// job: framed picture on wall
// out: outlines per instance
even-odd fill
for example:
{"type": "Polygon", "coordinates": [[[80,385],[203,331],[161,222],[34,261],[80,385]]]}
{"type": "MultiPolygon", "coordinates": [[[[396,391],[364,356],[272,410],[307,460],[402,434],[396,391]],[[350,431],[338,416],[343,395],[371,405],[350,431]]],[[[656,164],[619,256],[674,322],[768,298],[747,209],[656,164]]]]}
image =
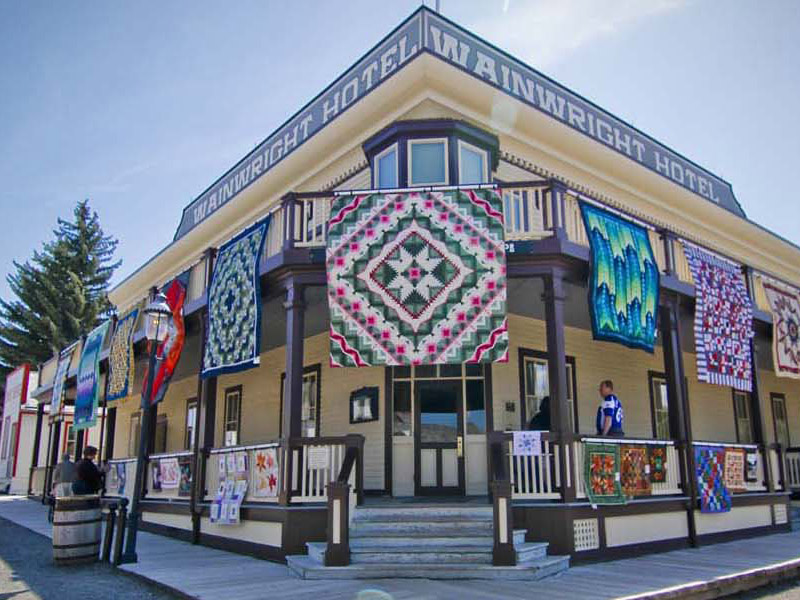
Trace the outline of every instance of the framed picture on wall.
{"type": "Polygon", "coordinates": [[[375,421],[379,419],[379,387],[363,387],[351,393],[350,400],[350,422],[351,424],[375,421]]]}

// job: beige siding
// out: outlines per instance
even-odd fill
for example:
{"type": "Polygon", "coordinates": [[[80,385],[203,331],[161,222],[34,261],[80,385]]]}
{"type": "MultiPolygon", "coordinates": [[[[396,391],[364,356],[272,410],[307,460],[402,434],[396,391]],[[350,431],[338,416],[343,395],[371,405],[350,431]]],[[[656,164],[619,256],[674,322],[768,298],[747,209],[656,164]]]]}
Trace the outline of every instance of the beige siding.
{"type": "Polygon", "coordinates": [[[767,437],[767,440],[771,443],[775,441],[774,424],[770,397],[771,393],[784,394],[786,401],[786,406],[789,429],[790,444],[795,445],[800,445],[800,380],[776,376],[773,370],[767,370],[761,369],[759,373],[759,378],[761,403],[767,437]]]}

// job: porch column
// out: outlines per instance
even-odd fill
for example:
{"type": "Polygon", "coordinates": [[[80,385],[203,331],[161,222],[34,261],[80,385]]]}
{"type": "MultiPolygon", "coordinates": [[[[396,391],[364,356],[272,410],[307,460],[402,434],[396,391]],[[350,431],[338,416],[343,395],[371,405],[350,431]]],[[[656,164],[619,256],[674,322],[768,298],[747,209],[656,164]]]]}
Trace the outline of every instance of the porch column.
{"type": "Polygon", "coordinates": [[[75,439],[75,463],[82,459],[83,452],[84,446],[84,442],[86,430],[74,431],[75,439]]]}
{"type": "Polygon", "coordinates": [[[44,403],[39,402],[37,408],[36,424],[35,429],[34,440],[31,459],[31,464],[29,476],[29,482],[27,491],[27,495],[31,496],[34,472],[38,465],[40,449],[40,444],[43,425],[44,407],[44,403]]]}
{"type": "Polygon", "coordinates": [[[686,461],[679,461],[680,478],[684,492],[690,499],[687,509],[687,520],[690,545],[697,546],[697,539],[695,517],[695,507],[697,503],[697,491],[694,455],[692,444],[693,439],[691,425],[688,394],[680,336],[680,304],[678,296],[662,290],[662,303],[660,307],[660,325],[662,337],[671,436],[675,442],[679,453],[685,453],[686,461]]]}
{"type": "Polygon", "coordinates": [[[579,468],[574,469],[574,478],[569,468],[573,437],[573,432],[570,427],[569,416],[569,409],[567,401],[566,356],[564,324],[564,303],[566,298],[564,290],[564,270],[556,266],[544,279],[545,290],[543,296],[545,304],[549,386],[551,413],[551,431],[557,434],[560,451],[559,469],[562,488],[562,498],[564,502],[573,502],[576,498],[575,479],[579,468]]]}
{"type": "Polygon", "coordinates": [[[290,440],[301,436],[303,368],[304,319],[305,307],[303,285],[290,278],[286,284],[286,299],[284,306],[286,313],[286,374],[284,384],[282,436],[284,443],[284,458],[286,467],[284,471],[290,482],[283,482],[280,499],[281,503],[288,504],[291,493],[292,464],[293,454],[290,445],[290,440]]]}
{"type": "Polygon", "coordinates": [[[57,421],[52,425],[51,430],[52,439],[51,450],[49,460],[49,475],[47,483],[47,488],[45,491],[45,495],[47,495],[52,487],[52,476],[53,470],[59,461],[59,447],[61,427],[61,421],[57,421]]]}
{"type": "Polygon", "coordinates": [[[559,240],[567,240],[567,233],[565,227],[566,220],[565,203],[566,186],[561,181],[555,180],[550,180],[550,226],[555,238],[559,240]]]}
{"type": "Polygon", "coordinates": [[[104,460],[107,461],[113,458],[114,454],[114,447],[116,423],[117,409],[115,406],[110,408],[106,408],[106,419],[104,460]]]}
{"type": "MultiPolygon", "coordinates": [[[[200,314],[200,355],[198,368],[198,377],[197,406],[194,427],[193,482],[190,500],[190,510],[192,518],[192,543],[196,545],[200,541],[202,509],[200,505],[206,494],[206,464],[209,453],[215,444],[216,406],[217,377],[201,378],[199,374],[202,372],[204,351],[207,335],[207,306],[200,314]]],[[[205,259],[204,288],[207,293],[213,272],[213,267],[216,254],[216,248],[208,248],[205,252],[205,259]]]]}

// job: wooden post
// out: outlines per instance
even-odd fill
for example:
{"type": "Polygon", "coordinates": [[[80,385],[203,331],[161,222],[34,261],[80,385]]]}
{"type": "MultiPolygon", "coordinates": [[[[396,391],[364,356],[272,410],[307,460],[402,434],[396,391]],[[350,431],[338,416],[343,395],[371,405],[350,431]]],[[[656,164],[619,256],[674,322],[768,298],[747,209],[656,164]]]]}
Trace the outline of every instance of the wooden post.
{"type": "Polygon", "coordinates": [[[51,450],[53,430],[53,425],[52,421],[49,421],[48,426],[48,442],[45,457],[45,470],[42,494],[42,504],[44,504],[50,488],[50,483],[51,471],[49,466],[50,464],[51,450]]]}
{"type": "Polygon", "coordinates": [[[283,471],[285,475],[279,499],[280,504],[287,505],[290,501],[292,482],[293,452],[290,441],[301,436],[303,368],[304,320],[305,306],[303,285],[290,278],[286,285],[286,299],[284,306],[286,313],[286,375],[284,385],[282,433],[284,465],[283,471]]]}
{"type": "Polygon", "coordinates": [[[43,495],[47,497],[52,487],[52,477],[54,468],[58,464],[59,454],[59,447],[61,428],[61,421],[57,421],[53,424],[52,431],[52,443],[48,466],[49,468],[49,475],[47,485],[43,495]]]}
{"type": "MultiPolygon", "coordinates": [[[[76,463],[82,459],[84,444],[86,430],[81,430],[79,431],[74,431],[75,439],[75,456],[74,460],[76,463]]],[[[73,431],[74,429],[74,422],[73,424],[73,431]]]]}
{"type": "Polygon", "coordinates": [[[545,305],[549,384],[551,415],[551,430],[557,434],[557,442],[560,447],[559,460],[559,468],[563,502],[574,502],[576,498],[575,477],[570,476],[569,469],[572,440],[574,436],[569,423],[569,407],[567,399],[567,375],[564,324],[564,305],[566,298],[564,290],[564,271],[559,267],[554,267],[549,275],[544,276],[545,291],[543,297],[545,305]]]}
{"type": "Polygon", "coordinates": [[[127,508],[128,502],[127,498],[121,498],[117,517],[116,527],[117,533],[114,544],[112,563],[116,566],[120,565],[122,561],[123,546],[126,534],[127,516],[128,510],[127,508]]]}
{"type": "Polygon", "coordinates": [[[283,250],[290,250],[294,248],[295,244],[296,208],[297,199],[295,193],[291,192],[281,198],[283,208],[284,230],[283,250]]]}
{"type": "Polygon", "coordinates": [[[29,476],[29,482],[27,491],[27,495],[31,496],[35,469],[37,469],[38,465],[40,449],[40,444],[43,424],[44,408],[44,403],[39,402],[37,408],[37,418],[36,422],[34,442],[32,451],[31,464],[29,476]]]}
{"type": "Polygon", "coordinates": [[[686,511],[690,545],[694,547],[698,546],[696,529],[695,512],[698,498],[693,445],[688,395],[680,336],[680,306],[677,295],[669,295],[662,289],[662,304],[660,308],[660,325],[662,333],[671,436],[676,440],[677,450],[684,455],[685,460],[679,461],[680,476],[683,492],[689,495],[690,501],[686,511]]]}
{"type": "Polygon", "coordinates": [[[114,447],[116,423],[117,409],[116,407],[106,408],[106,419],[107,421],[105,435],[105,455],[104,460],[107,462],[114,457],[114,447]]]}
{"type": "Polygon", "coordinates": [[[566,216],[565,201],[566,188],[564,184],[557,180],[550,180],[550,197],[551,229],[555,238],[559,240],[567,240],[567,233],[565,227],[566,216]]]}
{"type": "Polygon", "coordinates": [[[512,491],[510,482],[507,478],[503,480],[493,480],[491,484],[493,503],[494,533],[493,556],[492,563],[496,566],[516,566],[516,553],[513,540],[513,518],[511,502],[512,491]]]}
{"type": "Polygon", "coordinates": [[[675,276],[676,272],[676,264],[674,250],[674,235],[666,230],[659,230],[664,249],[665,265],[664,274],[668,276],[675,276]]]}
{"type": "Polygon", "coordinates": [[[327,537],[328,541],[325,556],[325,566],[346,566],[350,564],[349,530],[349,503],[350,485],[345,482],[334,481],[327,484],[328,504],[328,518],[327,537]]]}
{"type": "Polygon", "coordinates": [[[108,512],[105,517],[105,528],[101,554],[101,560],[104,562],[110,562],[113,543],[114,532],[116,517],[116,510],[117,504],[111,501],[108,505],[108,512]]]}

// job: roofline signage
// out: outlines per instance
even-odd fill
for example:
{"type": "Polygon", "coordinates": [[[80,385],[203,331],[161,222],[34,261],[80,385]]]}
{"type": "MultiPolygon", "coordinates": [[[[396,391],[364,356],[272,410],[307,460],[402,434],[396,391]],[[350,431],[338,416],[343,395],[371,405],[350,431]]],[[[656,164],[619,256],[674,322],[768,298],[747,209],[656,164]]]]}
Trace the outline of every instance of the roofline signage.
{"type": "Polygon", "coordinates": [[[610,114],[446,19],[422,6],[345,73],[279,128],[185,208],[174,239],[180,239],[205,220],[343,113],[422,53],[426,52],[491,85],[707,200],[741,216],[745,216],[729,184],[610,114]]]}

